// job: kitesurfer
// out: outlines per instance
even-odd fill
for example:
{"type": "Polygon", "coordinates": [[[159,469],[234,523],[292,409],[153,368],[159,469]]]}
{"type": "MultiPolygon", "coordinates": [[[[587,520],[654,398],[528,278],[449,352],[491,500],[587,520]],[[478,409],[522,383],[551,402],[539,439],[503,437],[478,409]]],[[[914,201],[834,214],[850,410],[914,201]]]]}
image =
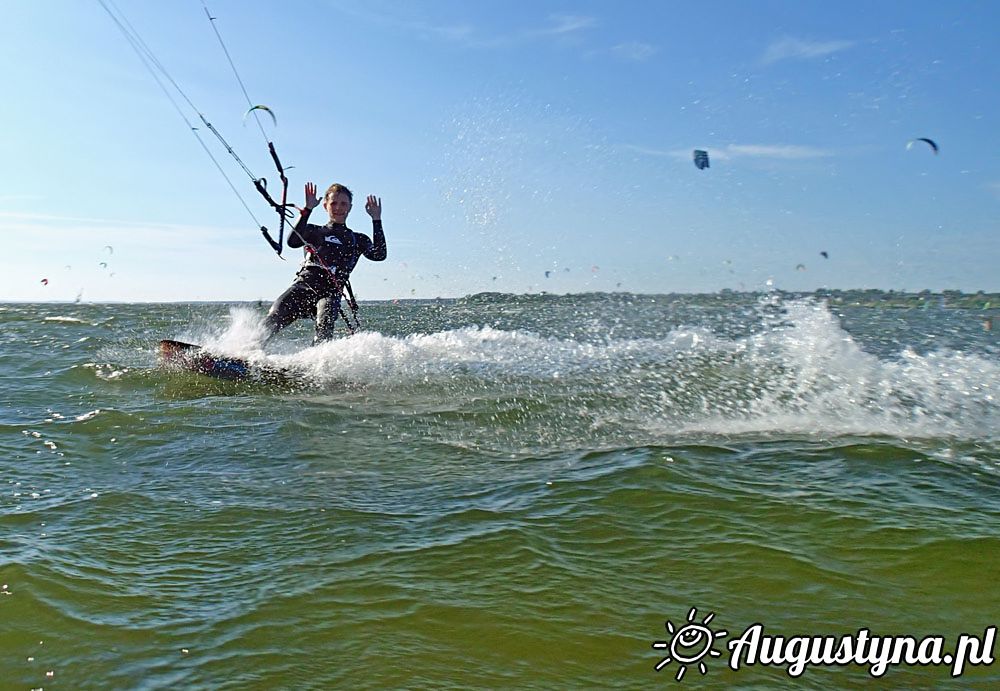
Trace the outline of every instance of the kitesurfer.
{"type": "Polygon", "coordinates": [[[305,258],[292,285],[276,299],[264,321],[267,339],[299,319],[310,318],[315,320],[315,343],[332,338],[335,320],[340,310],[341,298],[349,276],[362,256],[373,261],[384,261],[388,253],[381,219],[381,199],[373,195],[367,197],[365,208],[372,220],[373,229],[372,238],[349,229],[345,222],[352,207],[353,195],[348,188],[338,183],[332,184],[325,192],[322,203],[329,216],[329,221],[323,227],[308,223],[312,211],[320,202],[316,195],[317,189],[313,182],[305,184],[305,203],[293,232],[288,235],[287,244],[290,248],[305,248],[305,258]]]}

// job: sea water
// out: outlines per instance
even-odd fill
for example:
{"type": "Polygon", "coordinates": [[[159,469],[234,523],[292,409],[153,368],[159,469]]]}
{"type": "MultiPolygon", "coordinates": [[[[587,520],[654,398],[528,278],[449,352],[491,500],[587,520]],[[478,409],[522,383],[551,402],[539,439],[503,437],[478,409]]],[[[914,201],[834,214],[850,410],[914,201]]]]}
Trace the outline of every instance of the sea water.
{"type": "Polygon", "coordinates": [[[981,658],[955,678],[950,664],[890,663],[877,678],[868,663],[811,664],[793,678],[790,663],[732,660],[729,645],[758,624],[771,637],[860,636],[939,638],[950,654],[963,633],[983,640],[1000,621],[1000,350],[977,312],[935,304],[925,309],[846,307],[807,297],[590,295],[480,295],[458,300],[363,304],[361,333],[312,347],[309,322],[291,328],[262,349],[256,344],[263,306],[207,304],[0,304],[0,683],[6,688],[653,688],[673,685],[771,687],[999,685],[1000,667],[981,658]],[[155,343],[162,338],[184,339],[294,375],[282,385],[223,382],[158,367],[155,343]],[[709,646],[678,647],[673,637],[684,627],[707,636],[709,646]]]}

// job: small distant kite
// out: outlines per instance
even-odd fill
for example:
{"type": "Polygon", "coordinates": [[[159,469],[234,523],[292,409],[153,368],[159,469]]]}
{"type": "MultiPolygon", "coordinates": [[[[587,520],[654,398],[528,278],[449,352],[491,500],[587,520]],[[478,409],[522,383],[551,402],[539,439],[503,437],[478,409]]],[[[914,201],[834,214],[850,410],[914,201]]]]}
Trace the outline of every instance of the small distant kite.
{"type": "Polygon", "coordinates": [[[48,285],[49,281],[47,278],[43,278],[40,282],[44,285],[48,285]]]}
{"type": "Polygon", "coordinates": [[[544,273],[546,278],[549,278],[552,272],[550,270],[546,270],[544,273]]]}
{"type": "Polygon", "coordinates": [[[805,265],[800,263],[796,266],[796,270],[799,271],[805,271],[806,269],[805,265]]]}
{"type": "Polygon", "coordinates": [[[937,144],[932,140],[928,138],[917,138],[912,140],[907,143],[907,150],[911,150],[916,142],[923,142],[929,145],[935,155],[939,154],[939,148],[937,144]]]}
{"type": "Polygon", "coordinates": [[[823,258],[828,259],[829,257],[828,252],[826,251],[821,251],[820,254],[823,258]]]}
{"type": "Polygon", "coordinates": [[[107,244],[104,248],[108,250],[109,254],[113,254],[114,251],[112,246],[108,245],[107,244]]]}
{"type": "Polygon", "coordinates": [[[693,161],[697,168],[702,170],[710,167],[708,152],[703,150],[693,150],[693,161]]]}
{"type": "Polygon", "coordinates": [[[247,117],[251,114],[250,113],[256,110],[260,110],[264,111],[269,114],[273,122],[274,126],[277,126],[276,116],[272,110],[268,106],[264,105],[255,105],[250,108],[245,114],[243,119],[245,125],[247,117]]]}
{"type": "Polygon", "coordinates": [[[108,265],[106,262],[100,262],[99,264],[101,267],[106,269],[108,265]]]}

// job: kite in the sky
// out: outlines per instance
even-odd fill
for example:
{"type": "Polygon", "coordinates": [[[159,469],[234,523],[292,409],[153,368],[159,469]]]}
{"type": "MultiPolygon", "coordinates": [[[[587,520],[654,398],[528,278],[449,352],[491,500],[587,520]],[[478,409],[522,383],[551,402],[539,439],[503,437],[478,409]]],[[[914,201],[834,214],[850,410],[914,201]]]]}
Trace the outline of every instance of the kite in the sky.
{"type": "Polygon", "coordinates": [[[939,154],[939,148],[937,144],[932,140],[928,138],[917,138],[912,140],[907,143],[907,150],[912,149],[912,148],[916,142],[923,142],[929,145],[935,155],[939,154]]]}
{"type": "Polygon", "coordinates": [[[710,167],[708,152],[703,150],[693,150],[693,161],[697,168],[701,169],[705,169],[710,167]]]}
{"type": "Polygon", "coordinates": [[[827,251],[821,251],[820,253],[822,257],[823,257],[826,259],[830,258],[827,251]]]}
{"type": "Polygon", "coordinates": [[[244,125],[246,120],[250,113],[256,110],[263,110],[269,114],[275,126],[277,125],[276,117],[274,113],[268,106],[264,105],[255,105],[246,112],[244,116],[244,125]]]}
{"type": "Polygon", "coordinates": [[[40,282],[44,285],[48,285],[49,281],[47,278],[43,278],[40,282]]]}

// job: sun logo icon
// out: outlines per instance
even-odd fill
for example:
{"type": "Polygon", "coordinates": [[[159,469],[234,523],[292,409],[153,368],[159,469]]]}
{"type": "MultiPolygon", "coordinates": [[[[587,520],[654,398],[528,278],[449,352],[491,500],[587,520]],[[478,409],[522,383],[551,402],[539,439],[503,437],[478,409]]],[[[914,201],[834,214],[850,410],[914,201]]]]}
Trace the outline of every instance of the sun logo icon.
{"type": "Polygon", "coordinates": [[[707,626],[715,615],[711,612],[700,622],[696,621],[697,608],[691,608],[687,618],[687,623],[676,630],[671,621],[667,620],[665,626],[672,639],[668,641],[655,641],[652,645],[653,649],[668,650],[669,654],[660,660],[654,670],[658,672],[671,662],[678,662],[677,682],[682,679],[687,670],[687,666],[697,663],[701,675],[707,674],[707,668],[703,660],[706,656],[719,657],[722,653],[712,648],[716,639],[724,637],[729,633],[724,630],[714,632],[707,626]]]}

